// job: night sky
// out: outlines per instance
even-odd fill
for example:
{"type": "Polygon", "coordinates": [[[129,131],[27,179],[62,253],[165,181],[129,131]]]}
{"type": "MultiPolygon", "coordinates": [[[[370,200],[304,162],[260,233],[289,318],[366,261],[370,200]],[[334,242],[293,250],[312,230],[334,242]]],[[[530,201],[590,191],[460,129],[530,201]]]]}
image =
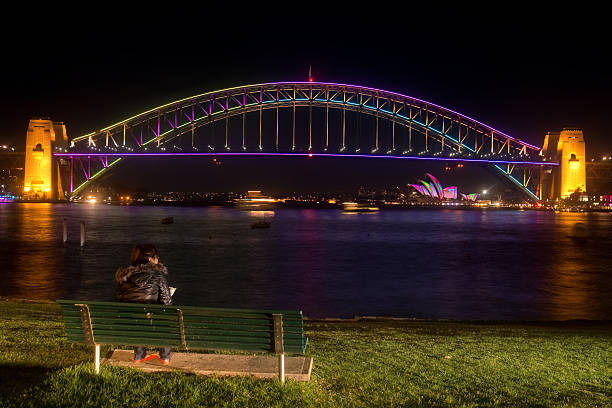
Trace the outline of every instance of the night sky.
{"type": "MultiPolygon", "coordinates": [[[[546,132],[570,126],[584,129],[588,156],[612,153],[607,121],[612,113],[610,69],[608,63],[610,40],[607,23],[593,11],[550,9],[540,13],[522,7],[504,10],[469,10],[413,9],[400,12],[392,9],[368,10],[362,16],[350,16],[315,4],[301,3],[312,15],[297,17],[287,8],[285,17],[255,10],[247,17],[237,17],[232,10],[194,9],[175,7],[171,10],[98,10],[75,16],[64,10],[39,10],[39,14],[22,13],[15,17],[19,31],[3,26],[3,79],[0,142],[23,148],[28,120],[35,116],[47,116],[66,124],[69,137],[75,137],[150,108],[191,95],[227,87],[266,82],[307,80],[309,64],[317,81],[357,84],[398,92],[436,103],[467,115],[535,145],[541,145],[546,132]]],[[[360,184],[387,186],[412,182],[430,168],[446,183],[466,182],[466,188],[485,188],[496,180],[470,169],[459,175],[442,175],[437,165],[373,165],[360,161],[336,163],[319,162],[316,170],[310,162],[298,162],[225,160],[221,167],[202,162],[165,159],[162,172],[160,166],[145,162],[127,164],[113,176],[128,188],[140,186],[163,189],[238,189],[256,184],[272,190],[351,187],[360,184]],[[275,182],[279,164],[287,171],[275,182]]]]}

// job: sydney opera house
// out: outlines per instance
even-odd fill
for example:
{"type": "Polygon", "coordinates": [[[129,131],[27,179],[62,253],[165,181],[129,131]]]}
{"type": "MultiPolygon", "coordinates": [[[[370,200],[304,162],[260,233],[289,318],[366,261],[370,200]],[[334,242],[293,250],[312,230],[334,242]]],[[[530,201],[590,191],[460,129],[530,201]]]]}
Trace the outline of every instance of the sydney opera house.
{"type": "MultiPolygon", "coordinates": [[[[420,184],[409,184],[413,187],[423,196],[430,197],[441,200],[448,199],[456,200],[458,197],[458,190],[456,186],[452,186],[443,188],[441,184],[434,176],[427,172],[426,175],[430,180],[429,182],[424,180],[418,180],[420,184]]],[[[461,197],[466,200],[472,201],[476,201],[478,196],[477,192],[472,194],[461,194],[461,197]]]]}

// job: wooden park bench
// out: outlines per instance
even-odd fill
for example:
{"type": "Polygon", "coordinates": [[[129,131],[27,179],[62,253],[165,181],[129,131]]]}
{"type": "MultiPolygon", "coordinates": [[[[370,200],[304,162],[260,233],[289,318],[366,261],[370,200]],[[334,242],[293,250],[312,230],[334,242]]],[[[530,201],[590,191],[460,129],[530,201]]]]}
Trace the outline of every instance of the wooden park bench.
{"type": "MultiPolygon", "coordinates": [[[[115,302],[98,302],[74,300],[56,300],[61,305],[68,340],[75,342],[83,342],[93,345],[95,349],[95,372],[99,374],[100,360],[100,344],[115,344],[139,346],[172,347],[184,350],[196,349],[219,350],[232,350],[275,353],[278,357],[278,376],[282,383],[285,379],[285,353],[304,355],[308,340],[303,334],[303,317],[301,311],[280,311],[218,308],[115,302]]],[[[312,361],[309,357],[309,374],[312,361]]]]}

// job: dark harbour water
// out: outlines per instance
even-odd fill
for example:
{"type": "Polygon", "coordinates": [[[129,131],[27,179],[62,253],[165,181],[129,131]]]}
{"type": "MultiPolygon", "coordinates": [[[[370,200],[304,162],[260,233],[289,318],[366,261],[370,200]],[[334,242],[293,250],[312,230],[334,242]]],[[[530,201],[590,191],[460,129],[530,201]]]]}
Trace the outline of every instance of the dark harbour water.
{"type": "Polygon", "coordinates": [[[45,204],[0,204],[0,296],[53,300],[59,298],[98,300],[113,300],[115,269],[127,265],[133,243],[152,243],[158,247],[162,261],[169,269],[169,283],[178,288],[173,300],[178,304],[226,307],[301,309],[308,317],[345,317],[378,315],[438,319],[533,320],[610,319],[612,314],[612,214],[581,214],[526,211],[397,210],[368,214],[346,214],[338,210],[281,209],[268,216],[273,228],[255,231],[249,226],[262,215],[217,207],[164,207],[45,204]],[[585,242],[568,237],[577,221],[588,225],[590,236],[585,242]],[[87,241],[84,250],[79,249],[79,223],[82,219],[87,224],[87,241]],[[69,219],[69,241],[65,247],[61,242],[61,219],[69,219]],[[162,226],[160,219],[172,215],[176,223],[162,226]]]}

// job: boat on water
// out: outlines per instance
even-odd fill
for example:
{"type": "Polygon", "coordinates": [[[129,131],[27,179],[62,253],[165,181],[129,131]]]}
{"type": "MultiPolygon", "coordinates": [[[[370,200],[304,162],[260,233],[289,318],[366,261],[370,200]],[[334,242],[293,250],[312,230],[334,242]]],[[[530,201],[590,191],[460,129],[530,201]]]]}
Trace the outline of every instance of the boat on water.
{"type": "Polygon", "coordinates": [[[380,209],[372,202],[368,201],[360,201],[358,202],[347,202],[343,203],[343,211],[351,213],[375,212],[380,209]]]}
{"type": "Polygon", "coordinates": [[[581,222],[577,222],[572,228],[568,236],[570,238],[577,241],[586,241],[590,236],[590,232],[586,224],[585,224],[581,222]]]}
{"type": "Polygon", "coordinates": [[[14,201],[15,197],[10,194],[0,194],[0,203],[9,203],[14,201]]]}
{"type": "Polygon", "coordinates": [[[245,198],[235,200],[234,205],[236,209],[248,211],[266,211],[273,210],[278,205],[278,200],[268,196],[263,195],[260,190],[249,190],[245,198]]]}
{"type": "Polygon", "coordinates": [[[174,222],[174,218],[172,217],[165,217],[167,218],[162,218],[161,223],[164,224],[173,224],[174,222]]]}
{"type": "Polygon", "coordinates": [[[251,228],[254,229],[261,229],[270,228],[271,224],[271,223],[265,220],[261,220],[251,224],[251,228]]]}

